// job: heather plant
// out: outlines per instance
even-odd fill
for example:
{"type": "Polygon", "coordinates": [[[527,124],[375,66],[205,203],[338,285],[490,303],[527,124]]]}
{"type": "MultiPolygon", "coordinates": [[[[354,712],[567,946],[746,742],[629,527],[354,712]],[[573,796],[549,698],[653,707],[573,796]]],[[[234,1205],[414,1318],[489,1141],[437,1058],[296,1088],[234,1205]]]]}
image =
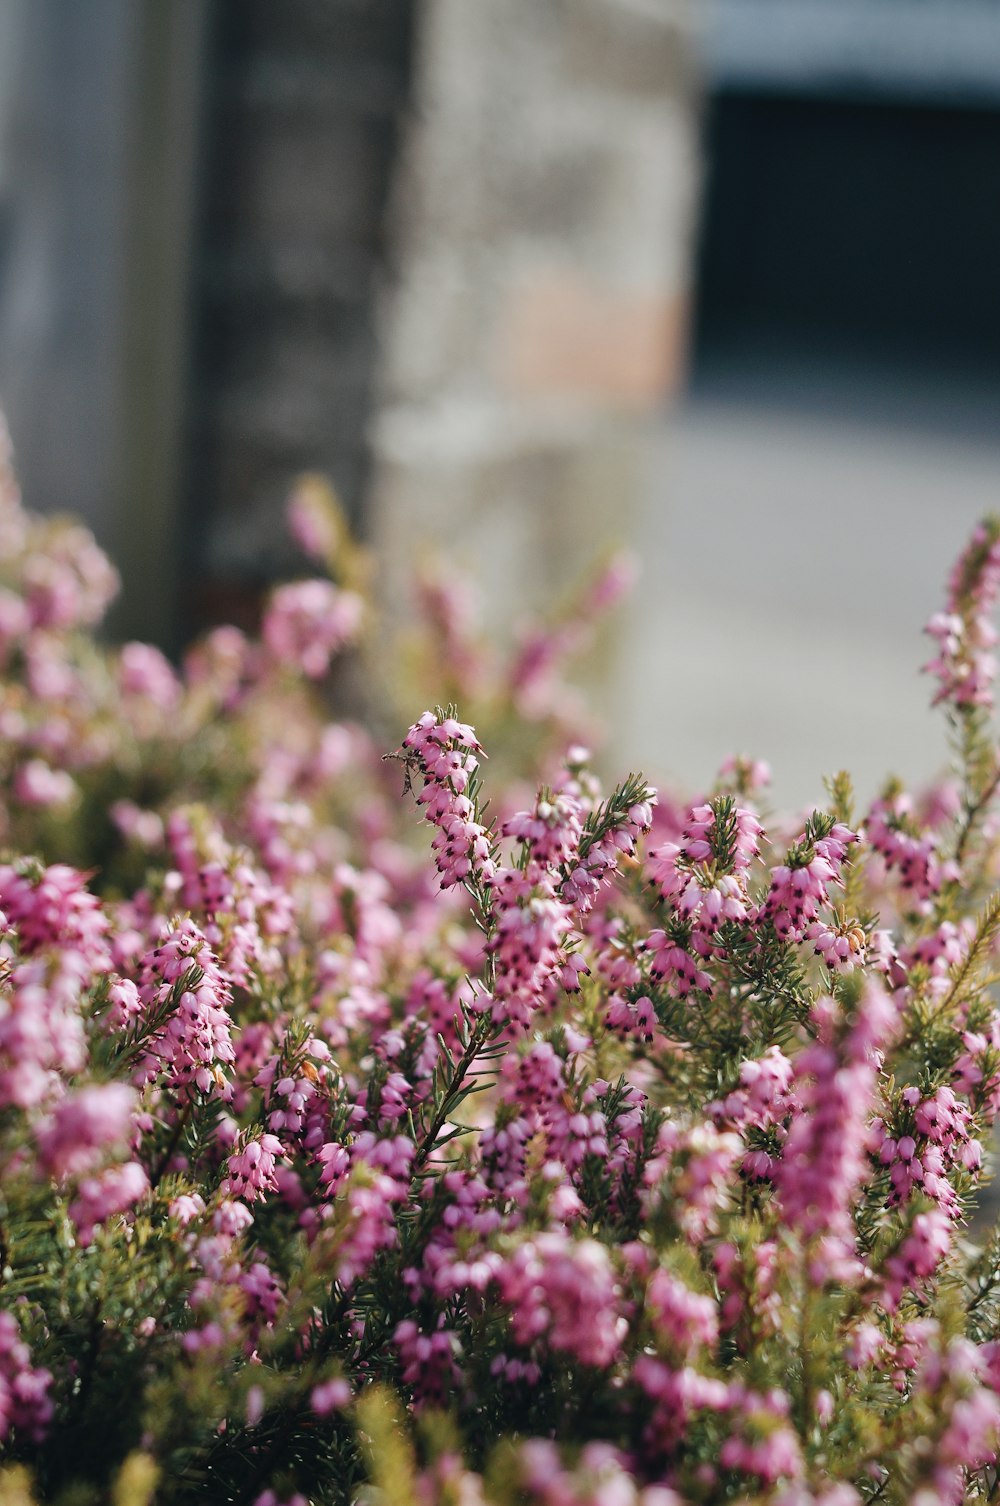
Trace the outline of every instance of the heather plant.
{"type": "Polygon", "coordinates": [[[1000,1241],[989,1216],[990,1133],[1000,1105],[1000,1021],[992,998],[1000,917],[992,613],[1000,587],[1000,522],[981,525],[952,574],[928,669],[954,742],[955,776],[922,793],[889,781],[867,810],[837,773],[816,808],[786,820],[768,808],[766,766],[736,757],[687,805],[632,776],[602,789],[554,672],[621,579],[616,564],[504,660],[470,634],[450,581],[423,582],[430,710],[416,703],[391,744],[334,715],[336,665],[373,628],[368,563],[316,482],[292,499],[292,534],[323,574],[275,589],[256,637],[217,628],[174,666],[148,645],[102,648],[92,634],[115,588],[114,573],[88,533],[24,511],[8,459],[0,483],[0,1433],[0,1503],[453,1506],[960,1505],[1000,1493],[1000,1241]]]}

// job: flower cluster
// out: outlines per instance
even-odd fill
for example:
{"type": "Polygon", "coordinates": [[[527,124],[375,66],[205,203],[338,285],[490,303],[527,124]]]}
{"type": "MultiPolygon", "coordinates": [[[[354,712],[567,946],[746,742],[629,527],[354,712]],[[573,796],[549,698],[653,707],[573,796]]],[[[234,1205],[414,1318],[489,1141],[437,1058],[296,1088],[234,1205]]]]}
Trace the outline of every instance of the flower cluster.
{"type": "Polygon", "coordinates": [[[363,606],[362,600],[354,593],[341,590],[329,582],[316,579],[283,586],[275,591],[262,623],[263,641],[279,663],[298,669],[314,680],[322,678],[329,669],[332,658],[357,637],[363,606]]]}
{"type": "Polygon", "coordinates": [[[54,1414],[54,1406],[49,1394],[53,1376],[46,1370],[32,1368],[30,1350],[21,1337],[15,1317],[8,1311],[0,1312],[0,1433],[7,1438],[14,1429],[35,1443],[45,1439],[54,1414]]]}
{"type": "Polygon", "coordinates": [[[998,637],[990,617],[1000,595],[1000,526],[990,518],[977,527],[967,548],[955,565],[950,578],[946,610],[931,617],[926,630],[937,644],[937,655],[924,667],[940,681],[935,702],[950,702],[959,707],[992,706],[996,661],[993,652],[998,637]]]}
{"type": "Polygon", "coordinates": [[[427,820],[438,829],[432,843],[442,888],[491,878],[495,869],[489,831],[475,816],[475,807],[469,788],[476,774],[481,747],[472,729],[450,716],[439,718],[428,710],[409,731],[403,744],[408,766],[417,768],[423,782],[417,798],[427,820]]]}
{"type": "MultiPolygon", "coordinates": [[[[784,862],[775,866],[772,871],[769,889],[762,913],[782,939],[797,941],[802,939],[825,907],[830,904],[832,893],[842,885],[841,870],[850,845],[858,841],[858,834],[843,824],[817,811],[789,849],[784,862]]],[[[825,948],[818,944],[817,949],[825,953],[825,948]]]]}
{"type": "Polygon", "coordinates": [[[88,534],[24,512],[9,467],[0,474],[0,1271],[0,1499],[37,1502],[385,1506],[962,1506],[995,1498],[1000,1457],[1000,1236],[986,1232],[991,1129],[1000,1110],[1000,1019],[992,993],[1000,931],[997,761],[987,730],[991,606],[1000,586],[1000,528],[984,525],[953,576],[937,672],[957,732],[958,781],[921,796],[892,783],[861,818],[845,775],[804,822],[759,810],[766,767],[741,757],[686,806],[636,776],[602,790],[555,678],[556,663],[622,583],[617,563],[583,592],[569,621],[527,631],[509,664],[474,639],[454,582],[424,583],[434,686],[394,756],[357,723],[332,721],[327,670],[369,619],[363,560],[318,482],[303,482],[291,509],[296,542],[334,577],[279,588],[265,604],[260,635],[217,628],[175,665],[144,644],[102,649],[90,637],[115,577],[88,534]],[[471,698],[476,729],[446,703],[455,685],[471,698]],[[414,835],[413,802],[431,828],[430,860],[414,835]]]}
{"type": "Polygon", "coordinates": [[[926,901],[939,892],[945,882],[957,879],[959,875],[958,865],[951,859],[941,857],[936,833],[922,829],[914,815],[912,799],[905,793],[894,791],[873,804],[865,823],[865,834],[873,849],[880,854],[889,870],[896,870],[900,886],[918,902],[926,901]]]}

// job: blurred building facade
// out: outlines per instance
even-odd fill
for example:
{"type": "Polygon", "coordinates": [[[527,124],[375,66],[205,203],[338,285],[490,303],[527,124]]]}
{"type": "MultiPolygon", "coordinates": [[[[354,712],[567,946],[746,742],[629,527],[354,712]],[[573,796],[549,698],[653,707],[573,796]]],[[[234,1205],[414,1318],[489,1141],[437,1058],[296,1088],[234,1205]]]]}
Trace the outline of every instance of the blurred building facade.
{"type": "Polygon", "coordinates": [[[685,359],[697,167],[695,87],[690,11],[678,0],[501,0],[431,0],[422,7],[415,71],[416,99],[396,190],[398,274],[385,305],[386,354],[375,438],[375,524],[388,572],[388,600],[397,599],[406,562],[430,543],[468,563],[480,577],[495,617],[525,599],[539,607],[612,539],[628,536],[642,492],[650,421],[679,386],[685,359]]]}
{"type": "Polygon", "coordinates": [[[414,0],[294,0],[278,6],[259,0],[216,0],[204,74],[203,186],[194,275],[192,390],[188,444],[188,504],[201,568],[193,615],[215,619],[252,612],[254,587],[291,562],[283,527],[283,503],[296,473],[311,469],[329,476],[357,526],[366,527],[371,478],[371,427],[376,407],[380,357],[376,310],[395,255],[388,203],[412,101],[416,8],[414,0]]]}
{"type": "Polygon", "coordinates": [[[710,94],[707,151],[710,160],[699,275],[699,353],[703,367],[724,357],[776,364],[793,344],[827,359],[879,359],[926,374],[1000,372],[1000,196],[994,190],[1000,135],[1000,9],[990,0],[712,0],[705,13],[704,56],[710,94]]]}
{"type": "Polygon", "coordinates": [[[706,169],[697,261],[692,373],[683,399],[661,425],[639,539],[653,589],[641,593],[621,677],[622,714],[630,759],[676,774],[697,789],[726,755],[738,750],[772,761],[779,803],[822,800],[822,776],[848,767],[868,798],[892,770],[913,786],[948,765],[943,719],[930,711],[922,626],[942,602],[945,574],[974,524],[1000,497],[1000,199],[994,188],[1000,139],[1000,9],[990,0],[714,0],[701,9],[706,169]]]}
{"type": "Polygon", "coordinates": [[[496,600],[552,590],[608,533],[608,508],[622,518],[637,490],[636,456],[644,425],[676,383],[683,357],[696,158],[689,12],[676,0],[281,0],[89,0],[11,0],[4,13],[6,80],[0,86],[0,395],[8,405],[29,502],[82,510],[123,565],[127,586],[119,629],[175,642],[194,620],[242,614],[285,559],[280,507],[294,474],[309,468],[330,473],[355,520],[384,546],[390,599],[418,544],[446,545],[495,582],[496,600]]]}

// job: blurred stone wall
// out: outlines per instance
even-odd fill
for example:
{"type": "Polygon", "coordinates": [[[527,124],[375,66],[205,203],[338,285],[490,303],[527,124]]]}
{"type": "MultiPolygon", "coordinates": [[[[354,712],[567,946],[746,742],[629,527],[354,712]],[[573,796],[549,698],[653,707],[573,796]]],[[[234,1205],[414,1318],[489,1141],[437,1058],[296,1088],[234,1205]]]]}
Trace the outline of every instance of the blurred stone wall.
{"type": "Polygon", "coordinates": [[[377,538],[385,563],[384,597],[399,611],[415,552],[434,541],[467,564],[500,603],[541,603],[609,538],[627,531],[642,472],[647,419],[676,385],[683,361],[696,152],[689,20],[683,0],[95,0],[0,0],[0,399],[8,401],[29,498],[38,507],[82,510],[122,566],[127,588],[115,629],[175,646],[208,620],[253,618],[263,585],[297,561],[285,542],[282,505],[295,475],[309,468],[330,474],[359,527],[377,538]]]}
{"type": "Polygon", "coordinates": [[[188,612],[198,620],[253,616],[257,587],[292,561],[283,528],[283,505],[294,475],[309,468],[329,474],[356,520],[360,518],[368,477],[368,432],[376,357],[375,297],[387,261],[386,204],[410,84],[413,0],[216,0],[208,71],[211,79],[198,260],[188,514],[198,568],[188,612]]]}
{"type": "Polygon", "coordinates": [[[352,514],[379,545],[385,601],[402,614],[415,555],[437,544],[503,601],[540,603],[627,528],[644,467],[646,420],[676,385],[683,365],[696,150],[689,19],[680,0],[286,0],[221,0],[215,58],[205,223],[203,227],[191,518],[205,564],[199,617],[249,612],[254,582],[290,563],[280,531],[280,504],[296,469],[328,471],[352,514]]]}
{"type": "Polygon", "coordinates": [[[412,558],[433,545],[471,566],[496,614],[521,601],[540,606],[609,540],[627,538],[642,482],[649,415],[674,391],[683,371],[690,282],[690,244],[698,173],[691,21],[680,0],[424,0],[419,6],[411,109],[392,201],[392,283],[383,304],[383,353],[373,435],[372,502],[388,601],[399,607],[412,558]]]}

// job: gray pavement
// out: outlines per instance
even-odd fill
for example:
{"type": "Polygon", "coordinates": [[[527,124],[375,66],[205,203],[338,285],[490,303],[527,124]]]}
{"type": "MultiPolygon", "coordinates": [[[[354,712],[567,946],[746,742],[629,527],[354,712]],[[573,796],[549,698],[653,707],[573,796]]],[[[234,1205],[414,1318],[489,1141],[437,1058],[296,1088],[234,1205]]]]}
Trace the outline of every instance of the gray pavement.
{"type": "Polygon", "coordinates": [[[972,410],[948,393],[936,410],[944,422],[924,421],[917,403],[906,422],[869,408],[857,387],[852,403],[747,402],[737,384],[687,399],[658,430],[650,447],[648,500],[634,537],[644,570],[626,629],[630,652],[617,703],[628,757],[654,777],[674,776],[693,789],[705,783],[728,752],[745,752],[771,761],[779,803],[792,806],[822,798],[822,776],[845,766],[855,774],[859,792],[870,796],[889,771],[917,784],[948,763],[942,718],[929,710],[931,682],[917,671],[931,648],[920,627],[941,602],[947,569],[978,517],[1000,506],[1000,406],[991,432],[989,393],[971,426],[948,420],[972,410]]]}

